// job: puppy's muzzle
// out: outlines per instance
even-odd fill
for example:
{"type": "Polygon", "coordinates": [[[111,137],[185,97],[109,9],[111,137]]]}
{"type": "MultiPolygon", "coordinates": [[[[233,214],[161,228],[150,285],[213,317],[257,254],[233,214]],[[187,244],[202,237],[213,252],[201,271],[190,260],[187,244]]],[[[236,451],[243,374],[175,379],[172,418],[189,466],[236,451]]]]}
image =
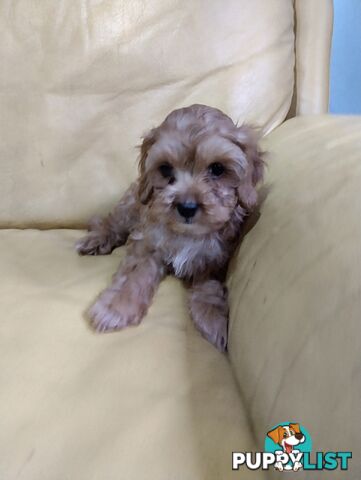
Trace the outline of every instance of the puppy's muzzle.
{"type": "Polygon", "coordinates": [[[183,203],[178,203],[177,205],[177,209],[180,215],[187,219],[194,217],[198,209],[198,204],[194,202],[187,202],[183,203]]]}

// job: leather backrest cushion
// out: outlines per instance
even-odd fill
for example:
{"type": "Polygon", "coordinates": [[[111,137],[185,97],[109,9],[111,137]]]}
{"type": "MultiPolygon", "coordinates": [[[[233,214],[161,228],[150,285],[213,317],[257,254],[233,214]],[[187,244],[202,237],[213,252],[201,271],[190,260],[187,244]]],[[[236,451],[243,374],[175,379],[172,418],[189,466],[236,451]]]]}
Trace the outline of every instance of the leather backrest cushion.
{"type": "Polygon", "coordinates": [[[0,5],[0,166],[0,226],[82,226],[91,214],[105,212],[136,175],[136,145],[145,131],[160,122],[171,109],[195,103],[204,103],[224,109],[236,121],[248,121],[268,131],[283,122],[289,108],[293,91],[294,59],[293,0],[250,0],[205,1],[159,0],[148,2],[141,0],[91,0],[87,1],[61,0],[3,0],[0,5]]]}

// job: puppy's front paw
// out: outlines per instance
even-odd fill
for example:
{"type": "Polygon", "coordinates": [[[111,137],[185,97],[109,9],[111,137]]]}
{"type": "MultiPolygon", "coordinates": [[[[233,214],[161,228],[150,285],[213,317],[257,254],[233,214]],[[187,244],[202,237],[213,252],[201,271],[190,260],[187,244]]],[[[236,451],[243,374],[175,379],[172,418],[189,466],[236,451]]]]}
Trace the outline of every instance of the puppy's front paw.
{"type": "Polygon", "coordinates": [[[222,283],[213,279],[202,282],[195,283],[190,291],[189,304],[191,315],[196,327],[206,339],[222,352],[226,351],[228,336],[228,316],[227,293],[226,289],[222,283]]]}
{"type": "Polygon", "coordinates": [[[204,337],[218,349],[222,352],[226,351],[228,338],[228,318],[220,314],[221,315],[214,315],[211,317],[206,318],[200,323],[195,324],[200,331],[203,337],[204,337]]]}
{"type": "Polygon", "coordinates": [[[143,313],[138,306],[129,302],[129,299],[124,296],[121,291],[109,289],[103,292],[93,306],[89,309],[88,314],[90,321],[90,325],[98,332],[112,331],[121,329],[131,325],[136,325],[140,323],[143,313]]]}
{"type": "Polygon", "coordinates": [[[76,242],[75,247],[77,252],[81,255],[103,255],[110,254],[113,248],[111,243],[109,237],[100,232],[96,231],[92,231],[76,242]]]}

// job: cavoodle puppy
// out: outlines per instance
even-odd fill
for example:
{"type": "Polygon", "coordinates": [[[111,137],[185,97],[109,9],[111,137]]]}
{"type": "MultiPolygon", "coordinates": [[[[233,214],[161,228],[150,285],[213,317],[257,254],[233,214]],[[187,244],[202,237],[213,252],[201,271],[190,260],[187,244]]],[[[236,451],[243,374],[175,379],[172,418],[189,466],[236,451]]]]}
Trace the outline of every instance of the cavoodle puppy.
{"type": "Polygon", "coordinates": [[[114,276],[111,285],[103,291],[88,312],[92,326],[98,331],[111,331],[138,324],[146,313],[156,289],[164,276],[170,273],[184,280],[189,290],[189,308],[194,324],[204,337],[222,351],[226,350],[227,340],[228,308],[225,288],[223,282],[229,260],[239,241],[241,225],[246,214],[257,202],[256,184],[262,179],[264,164],[255,133],[248,126],[237,127],[228,116],[216,109],[201,104],[175,110],[169,114],[160,126],[151,130],[144,138],[140,149],[139,178],[126,192],[114,210],[107,217],[94,219],[90,224],[89,233],[77,243],[76,248],[80,255],[95,255],[110,254],[113,249],[127,242],[127,256],[114,276]]]}

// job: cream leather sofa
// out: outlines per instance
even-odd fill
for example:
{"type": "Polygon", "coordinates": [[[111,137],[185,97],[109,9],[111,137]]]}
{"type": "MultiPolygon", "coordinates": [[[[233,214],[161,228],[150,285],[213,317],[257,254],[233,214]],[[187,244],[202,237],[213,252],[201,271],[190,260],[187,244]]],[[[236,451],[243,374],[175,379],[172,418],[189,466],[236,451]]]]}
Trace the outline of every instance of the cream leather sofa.
{"type": "MultiPolygon", "coordinates": [[[[332,478],[360,479],[361,361],[361,205],[359,201],[361,174],[361,119],[327,116],[329,56],[333,6],[329,0],[192,0],[43,0],[1,0],[0,5],[0,187],[1,255],[0,480],[188,480],[261,479],[262,471],[231,471],[231,451],[262,451],[266,431],[281,421],[298,421],[310,431],[315,450],[351,450],[355,453],[348,472],[333,471],[332,478]],[[267,183],[269,191],[257,223],[245,239],[231,267],[229,277],[231,315],[229,356],[222,355],[196,332],[187,314],[183,287],[172,277],[163,282],[147,317],[140,326],[115,334],[97,335],[88,329],[82,313],[109,280],[124,253],[122,247],[106,257],[78,257],[73,248],[91,214],[106,212],[136,175],[136,149],[140,135],[163,119],[171,109],[197,102],[218,106],[237,120],[259,125],[265,134],[264,146],[269,152],[267,183]]],[[[311,475],[300,472],[298,478],[319,478],[311,475]]]]}

